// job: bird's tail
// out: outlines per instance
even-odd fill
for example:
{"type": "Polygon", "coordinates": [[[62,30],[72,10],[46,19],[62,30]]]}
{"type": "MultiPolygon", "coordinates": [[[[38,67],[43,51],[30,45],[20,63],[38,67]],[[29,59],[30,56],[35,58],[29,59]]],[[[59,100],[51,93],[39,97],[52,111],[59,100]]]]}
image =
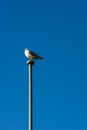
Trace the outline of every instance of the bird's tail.
{"type": "Polygon", "coordinates": [[[42,57],[38,57],[38,60],[43,60],[43,58],[42,57]]]}
{"type": "Polygon", "coordinates": [[[34,59],[41,60],[43,60],[43,58],[39,56],[38,57],[34,57],[34,59]]]}

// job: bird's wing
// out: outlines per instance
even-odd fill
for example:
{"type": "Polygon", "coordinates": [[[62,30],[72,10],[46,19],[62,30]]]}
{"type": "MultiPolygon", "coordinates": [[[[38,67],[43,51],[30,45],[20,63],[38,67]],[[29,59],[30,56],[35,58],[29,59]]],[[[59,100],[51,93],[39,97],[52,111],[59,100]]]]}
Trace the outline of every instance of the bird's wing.
{"type": "Polygon", "coordinates": [[[34,56],[35,59],[43,59],[43,58],[39,56],[39,55],[32,51],[28,52],[33,56],[34,56]]]}
{"type": "Polygon", "coordinates": [[[29,53],[33,56],[38,56],[38,54],[34,53],[36,52],[30,51],[29,53]]]}

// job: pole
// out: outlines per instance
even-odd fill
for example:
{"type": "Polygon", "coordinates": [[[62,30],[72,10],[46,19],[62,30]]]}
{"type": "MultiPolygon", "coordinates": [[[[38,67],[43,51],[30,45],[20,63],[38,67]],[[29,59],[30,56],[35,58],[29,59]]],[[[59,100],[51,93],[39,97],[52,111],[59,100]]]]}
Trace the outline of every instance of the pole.
{"type": "Polygon", "coordinates": [[[29,79],[29,83],[28,96],[28,130],[33,130],[32,119],[32,66],[34,63],[34,61],[30,60],[29,60],[26,62],[28,65],[29,79]]]}

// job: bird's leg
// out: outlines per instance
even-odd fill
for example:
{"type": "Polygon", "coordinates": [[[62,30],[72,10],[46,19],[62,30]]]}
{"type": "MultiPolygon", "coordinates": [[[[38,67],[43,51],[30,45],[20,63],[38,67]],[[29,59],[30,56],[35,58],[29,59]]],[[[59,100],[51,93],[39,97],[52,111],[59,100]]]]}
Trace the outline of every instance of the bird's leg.
{"type": "Polygon", "coordinates": [[[32,61],[32,58],[30,58],[30,61],[32,61]]]}

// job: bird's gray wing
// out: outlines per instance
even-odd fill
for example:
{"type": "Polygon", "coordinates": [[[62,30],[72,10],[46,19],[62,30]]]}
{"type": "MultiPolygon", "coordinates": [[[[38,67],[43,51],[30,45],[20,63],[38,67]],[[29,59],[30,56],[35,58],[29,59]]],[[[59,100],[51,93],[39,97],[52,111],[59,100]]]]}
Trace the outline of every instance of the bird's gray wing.
{"type": "Polygon", "coordinates": [[[34,56],[38,56],[38,54],[34,53],[36,52],[30,51],[29,53],[34,56]]]}
{"type": "Polygon", "coordinates": [[[35,59],[43,59],[43,58],[34,52],[32,51],[28,52],[33,56],[34,56],[35,59]]]}

